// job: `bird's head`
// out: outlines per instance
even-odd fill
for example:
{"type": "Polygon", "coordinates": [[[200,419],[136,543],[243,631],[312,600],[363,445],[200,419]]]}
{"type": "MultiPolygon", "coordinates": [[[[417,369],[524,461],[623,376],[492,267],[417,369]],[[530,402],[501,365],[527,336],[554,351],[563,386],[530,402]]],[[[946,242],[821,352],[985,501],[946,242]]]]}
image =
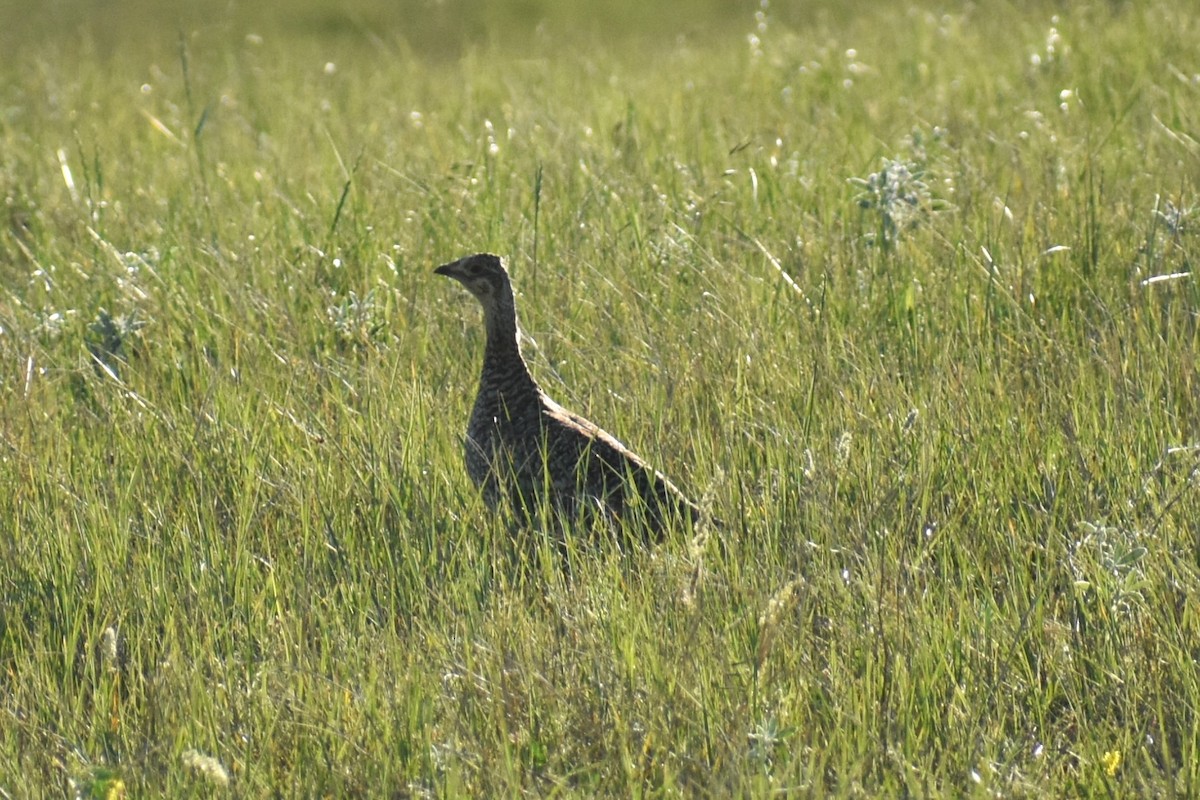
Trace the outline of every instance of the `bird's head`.
{"type": "Polygon", "coordinates": [[[467,256],[453,262],[437,267],[435,273],[457,280],[478,299],[486,309],[502,304],[507,297],[511,301],[512,290],[507,272],[500,257],[489,253],[480,253],[467,256]]]}

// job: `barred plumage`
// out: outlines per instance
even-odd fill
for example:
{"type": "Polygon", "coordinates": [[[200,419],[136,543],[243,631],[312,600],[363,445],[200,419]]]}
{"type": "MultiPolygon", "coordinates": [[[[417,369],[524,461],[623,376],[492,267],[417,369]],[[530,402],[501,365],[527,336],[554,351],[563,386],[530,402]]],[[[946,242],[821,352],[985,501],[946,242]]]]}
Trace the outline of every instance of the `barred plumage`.
{"type": "Polygon", "coordinates": [[[669,481],[604,430],[558,405],[540,389],[521,355],[513,289],[507,272],[499,256],[482,252],[436,268],[435,273],[459,280],[482,304],[486,329],[486,344],[479,389],[467,429],[465,458],[468,473],[493,510],[506,501],[522,521],[529,522],[543,506],[572,518],[595,511],[619,521],[634,513],[644,521],[648,538],[660,538],[670,521],[681,522],[698,520],[699,509],[669,481]]]}

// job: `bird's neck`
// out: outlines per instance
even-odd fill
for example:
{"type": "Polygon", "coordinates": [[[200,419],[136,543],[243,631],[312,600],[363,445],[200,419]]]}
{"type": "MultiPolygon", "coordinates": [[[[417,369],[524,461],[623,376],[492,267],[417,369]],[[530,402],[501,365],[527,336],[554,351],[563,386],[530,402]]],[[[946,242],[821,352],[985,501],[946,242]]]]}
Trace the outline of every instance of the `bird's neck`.
{"type": "Polygon", "coordinates": [[[519,331],[514,305],[511,300],[485,309],[486,343],[485,347],[484,370],[485,378],[489,373],[489,365],[502,365],[506,385],[510,390],[517,391],[528,389],[536,390],[536,384],[530,374],[522,356],[519,341],[519,331]]]}

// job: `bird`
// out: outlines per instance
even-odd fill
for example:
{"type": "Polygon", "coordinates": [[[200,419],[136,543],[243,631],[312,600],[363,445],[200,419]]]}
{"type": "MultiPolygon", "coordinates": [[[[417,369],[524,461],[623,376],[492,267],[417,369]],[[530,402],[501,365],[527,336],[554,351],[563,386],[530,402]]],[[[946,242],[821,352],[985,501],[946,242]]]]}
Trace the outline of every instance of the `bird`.
{"type": "Polygon", "coordinates": [[[630,523],[640,525],[640,540],[659,543],[667,530],[700,521],[700,509],[677,486],[602,428],[556,403],[539,386],[522,355],[513,286],[501,256],[479,252],[435,268],[434,273],[459,281],[482,305],[486,339],[478,391],[465,435],[465,461],[468,474],[493,512],[508,507],[519,523],[531,524],[549,510],[563,522],[600,517],[625,529],[630,523]]]}

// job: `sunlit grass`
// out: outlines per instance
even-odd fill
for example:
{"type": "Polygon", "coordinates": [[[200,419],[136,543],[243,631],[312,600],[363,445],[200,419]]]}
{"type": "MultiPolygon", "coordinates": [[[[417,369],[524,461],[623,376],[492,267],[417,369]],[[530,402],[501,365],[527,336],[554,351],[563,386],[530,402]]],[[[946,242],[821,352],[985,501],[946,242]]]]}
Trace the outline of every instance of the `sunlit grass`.
{"type": "Polygon", "coordinates": [[[1200,157],[1200,30],[1187,4],[1166,3],[956,8],[829,4],[828,8],[517,5],[296,6],[288,16],[201,5],[181,17],[92,18],[48,6],[6,26],[0,90],[0,557],[0,791],[8,795],[617,796],[1196,794],[1197,790],[1198,388],[1195,258],[1200,157]],[[476,306],[429,273],[434,265],[483,249],[509,257],[532,369],[552,396],[619,435],[728,523],[716,536],[677,535],[652,554],[570,546],[492,520],[464,474],[460,447],[483,346],[476,306]]]}

